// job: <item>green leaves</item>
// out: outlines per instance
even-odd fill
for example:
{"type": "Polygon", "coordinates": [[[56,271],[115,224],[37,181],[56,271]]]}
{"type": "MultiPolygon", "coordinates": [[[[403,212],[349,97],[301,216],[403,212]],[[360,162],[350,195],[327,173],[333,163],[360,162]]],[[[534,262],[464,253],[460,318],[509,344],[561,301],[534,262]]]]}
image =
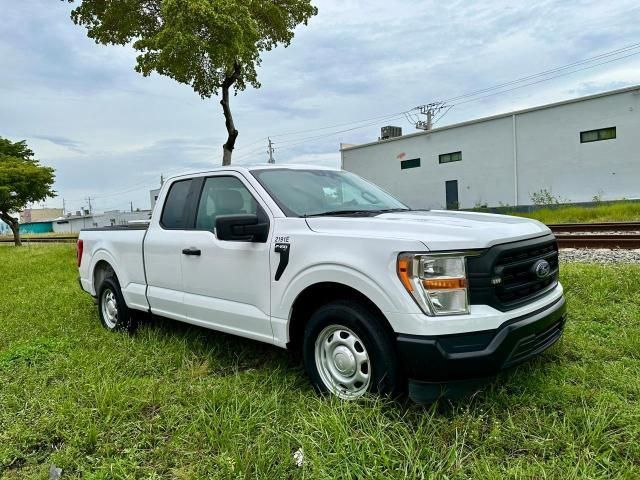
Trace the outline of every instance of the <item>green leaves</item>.
{"type": "Polygon", "coordinates": [[[287,47],[293,38],[295,27],[301,23],[307,24],[308,20],[317,13],[317,8],[311,5],[310,0],[123,0],[106,2],[102,0],[84,0],[71,12],[74,23],[87,27],[89,37],[102,44],[131,44],[139,52],[135,70],[147,77],[154,71],[190,86],[204,99],[217,94],[226,79],[233,74],[235,64],[240,65],[240,74],[235,81],[235,90],[243,90],[249,85],[259,88],[256,69],[260,64],[260,53],[281,44],[287,47]]]}
{"type": "Polygon", "coordinates": [[[0,137],[0,216],[6,217],[9,213],[18,211],[24,208],[28,203],[41,201],[50,196],[55,196],[52,186],[54,181],[54,169],[40,165],[38,161],[32,158],[33,152],[27,146],[25,141],[13,142],[0,137]]]}

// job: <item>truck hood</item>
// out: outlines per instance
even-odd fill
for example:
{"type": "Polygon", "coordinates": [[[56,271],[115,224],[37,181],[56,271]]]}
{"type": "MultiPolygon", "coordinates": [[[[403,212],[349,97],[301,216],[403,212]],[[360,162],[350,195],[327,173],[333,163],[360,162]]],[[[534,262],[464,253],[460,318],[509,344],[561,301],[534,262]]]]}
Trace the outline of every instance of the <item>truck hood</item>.
{"type": "Polygon", "coordinates": [[[497,244],[533,238],[550,233],[548,227],[538,221],[517,217],[502,215],[471,212],[433,211],[414,211],[386,213],[371,217],[317,217],[307,218],[307,224],[311,230],[321,233],[367,238],[382,238],[421,241],[429,250],[447,250],[487,248],[497,244]]]}

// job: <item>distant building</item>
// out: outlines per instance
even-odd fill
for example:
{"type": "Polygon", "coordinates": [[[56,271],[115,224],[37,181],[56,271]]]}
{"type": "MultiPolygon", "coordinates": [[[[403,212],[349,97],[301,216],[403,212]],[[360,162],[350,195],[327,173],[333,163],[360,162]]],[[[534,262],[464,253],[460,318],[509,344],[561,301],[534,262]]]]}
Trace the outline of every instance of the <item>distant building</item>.
{"type": "Polygon", "coordinates": [[[56,218],[64,215],[63,209],[59,208],[27,208],[20,212],[20,223],[24,223],[37,222],[50,219],[56,218]]]}
{"type": "Polygon", "coordinates": [[[145,221],[150,219],[151,214],[151,210],[142,210],[131,212],[124,212],[115,210],[97,214],[90,214],[87,212],[77,212],[79,215],[69,215],[52,220],[53,233],[76,233],[85,228],[91,228],[126,225],[133,221],[145,221]]]}
{"type": "Polygon", "coordinates": [[[561,203],[640,198],[640,85],[446,126],[358,145],[341,145],[342,169],[355,173],[377,184],[414,208],[472,208],[477,206],[532,205],[536,196],[545,197],[545,191],[561,203]]]}
{"type": "Polygon", "coordinates": [[[5,235],[11,233],[11,231],[8,225],[1,220],[0,221],[0,235],[5,235]]]}
{"type": "Polygon", "coordinates": [[[157,187],[157,189],[150,190],[150,201],[151,211],[154,208],[158,198],[161,189],[157,187]]]}
{"type": "Polygon", "coordinates": [[[20,223],[19,228],[20,234],[42,234],[49,233],[53,232],[53,220],[43,220],[45,221],[40,221],[24,223],[20,223]]]}

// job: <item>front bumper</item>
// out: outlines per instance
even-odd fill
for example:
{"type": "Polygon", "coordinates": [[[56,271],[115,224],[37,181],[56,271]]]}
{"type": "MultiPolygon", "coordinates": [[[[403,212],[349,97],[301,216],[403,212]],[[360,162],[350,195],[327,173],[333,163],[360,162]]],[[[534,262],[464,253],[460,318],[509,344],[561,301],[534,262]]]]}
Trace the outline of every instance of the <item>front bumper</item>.
{"type": "Polygon", "coordinates": [[[551,304],[531,313],[507,321],[497,329],[468,333],[433,336],[423,336],[400,334],[397,339],[397,346],[400,358],[410,382],[410,393],[422,384],[427,384],[457,382],[490,376],[504,369],[523,362],[547,349],[559,339],[563,331],[566,317],[566,303],[564,297],[560,297],[551,304]]]}

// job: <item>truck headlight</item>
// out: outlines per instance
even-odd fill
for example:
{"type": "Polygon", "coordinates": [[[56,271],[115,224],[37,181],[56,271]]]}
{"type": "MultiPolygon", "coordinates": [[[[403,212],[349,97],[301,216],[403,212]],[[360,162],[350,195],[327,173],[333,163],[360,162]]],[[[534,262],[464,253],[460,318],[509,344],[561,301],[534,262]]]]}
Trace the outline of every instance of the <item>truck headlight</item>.
{"type": "Polygon", "coordinates": [[[418,304],[424,313],[428,315],[446,315],[465,314],[469,313],[465,253],[456,252],[449,254],[423,254],[403,253],[398,256],[397,271],[401,282],[418,304]]]}

